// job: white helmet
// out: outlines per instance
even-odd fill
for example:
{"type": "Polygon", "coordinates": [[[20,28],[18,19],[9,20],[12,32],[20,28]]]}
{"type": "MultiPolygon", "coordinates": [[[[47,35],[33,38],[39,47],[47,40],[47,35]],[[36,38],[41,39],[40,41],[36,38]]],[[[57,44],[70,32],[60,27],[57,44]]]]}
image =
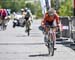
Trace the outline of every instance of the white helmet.
{"type": "Polygon", "coordinates": [[[25,11],[27,12],[28,10],[27,6],[24,10],[25,11]]]}
{"type": "Polygon", "coordinates": [[[21,9],[21,11],[24,11],[24,9],[21,9]]]}
{"type": "Polygon", "coordinates": [[[55,16],[53,15],[57,12],[52,8],[51,7],[48,11],[48,15],[51,16],[55,16]]]}

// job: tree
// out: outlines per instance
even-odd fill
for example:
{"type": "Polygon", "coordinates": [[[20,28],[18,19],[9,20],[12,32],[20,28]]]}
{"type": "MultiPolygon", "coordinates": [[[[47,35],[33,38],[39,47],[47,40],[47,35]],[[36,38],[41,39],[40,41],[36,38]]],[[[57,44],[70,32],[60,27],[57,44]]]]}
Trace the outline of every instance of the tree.
{"type": "Polygon", "coordinates": [[[12,13],[14,11],[18,11],[19,10],[23,7],[25,7],[25,0],[0,0],[0,4],[1,8],[6,8],[7,10],[7,8],[11,9],[12,13]]]}
{"type": "Polygon", "coordinates": [[[73,15],[72,2],[71,0],[67,0],[64,2],[62,2],[60,7],[58,11],[60,16],[72,16],[73,15]]]}
{"type": "Polygon", "coordinates": [[[30,9],[33,15],[34,13],[35,15],[35,8],[36,8],[33,3],[28,3],[24,6],[30,9]]]}

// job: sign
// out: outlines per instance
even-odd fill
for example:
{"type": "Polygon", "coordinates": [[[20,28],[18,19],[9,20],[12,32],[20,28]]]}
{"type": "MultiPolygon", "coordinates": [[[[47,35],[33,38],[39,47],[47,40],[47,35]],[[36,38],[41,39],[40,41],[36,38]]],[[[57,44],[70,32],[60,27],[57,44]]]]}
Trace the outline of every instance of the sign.
{"type": "Polygon", "coordinates": [[[49,8],[51,8],[51,0],[45,0],[46,6],[48,11],[49,8]]]}
{"type": "Polygon", "coordinates": [[[46,5],[45,0],[40,0],[42,10],[42,14],[45,15],[46,11],[46,5]]]}
{"type": "Polygon", "coordinates": [[[68,30],[69,28],[69,26],[63,26],[63,31],[64,29],[68,30]]]}

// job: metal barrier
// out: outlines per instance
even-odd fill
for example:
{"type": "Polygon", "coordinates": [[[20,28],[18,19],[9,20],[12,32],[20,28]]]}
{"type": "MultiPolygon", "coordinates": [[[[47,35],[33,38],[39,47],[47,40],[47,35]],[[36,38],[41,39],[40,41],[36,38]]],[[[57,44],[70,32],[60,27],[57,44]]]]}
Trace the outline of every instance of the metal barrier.
{"type": "Polygon", "coordinates": [[[71,37],[74,41],[75,43],[75,16],[71,17],[71,37]]]}
{"type": "Polygon", "coordinates": [[[67,17],[60,17],[61,24],[63,25],[63,29],[62,27],[63,31],[60,33],[62,33],[62,37],[69,38],[70,36],[70,29],[69,22],[69,18],[67,17]]]}

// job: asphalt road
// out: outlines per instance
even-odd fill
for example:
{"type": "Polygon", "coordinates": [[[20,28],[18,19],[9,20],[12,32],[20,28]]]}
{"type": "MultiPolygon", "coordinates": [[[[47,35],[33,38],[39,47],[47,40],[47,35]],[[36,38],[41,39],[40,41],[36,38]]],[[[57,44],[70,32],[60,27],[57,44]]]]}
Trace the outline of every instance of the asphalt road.
{"type": "Polygon", "coordinates": [[[75,51],[70,48],[69,47],[62,44],[56,44],[57,50],[55,52],[54,56],[48,56],[48,51],[45,45],[44,44],[44,38],[43,40],[44,35],[42,33],[39,29],[38,27],[40,26],[40,20],[34,20],[32,24],[32,29],[30,33],[30,36],[27,36],[26,32],[25,34],[25,28],[18,27],[14,28],[12,28],[12,21],[13,20],[9,21],[7,28],[5,31],[0,31],[0,60],[75,60],[75,51]]]}

